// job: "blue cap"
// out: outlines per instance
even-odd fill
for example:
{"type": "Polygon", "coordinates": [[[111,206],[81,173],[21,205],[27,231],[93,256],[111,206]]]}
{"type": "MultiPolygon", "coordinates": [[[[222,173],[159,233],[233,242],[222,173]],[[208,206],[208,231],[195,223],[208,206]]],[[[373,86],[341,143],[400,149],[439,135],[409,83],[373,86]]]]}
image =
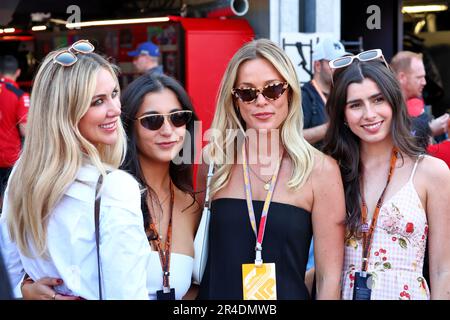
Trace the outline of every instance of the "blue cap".
{"type": "Polygon", "coordinates": [[[128,56],[130,56],[134,57],[139,55],[144,54],[151,56],[158,57],[160,56],[160,51],[158,46],[151,42],[143,42],[145,43],[140,43],[134,51],[130,51],[128,52],[128,56]]]}

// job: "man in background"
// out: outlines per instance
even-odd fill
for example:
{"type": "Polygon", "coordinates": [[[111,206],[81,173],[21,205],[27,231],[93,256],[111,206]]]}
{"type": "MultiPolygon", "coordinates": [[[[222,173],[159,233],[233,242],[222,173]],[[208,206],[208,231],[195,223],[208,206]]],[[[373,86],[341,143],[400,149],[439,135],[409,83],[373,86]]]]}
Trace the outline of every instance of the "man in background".
{"type": "Polygon", "coordinates": [[[433,120],[425,111],[425,105],[422,96],[422,92],[426,84],[426,74],[422,54],[416,53],[409,51],[399,51],[392,59],[391,66],[400,84],[403,95],[407,105],[409,115],[413,118],[413,130],[417,130],[416,135],[425,135],[426,129],[423,127],[428,125],[431,131],[433,137],[448,133],[449,114],[445,114],[433,120]]]}
{"type": "Polygon", "coordinates": [[[10,174],[13,166],[19,157],[21,148],[21,138],[25,136],[25,127],[30,100],[29,95],[20,89],[16,81],[19,76],[21,71],[18,66],[18,60],[10,54],[0,58],[0,72],[1,76],[0,81],[0,211],[2,206],[3,194],[10,174]]]}
{"type": "Polygon", "coordinates": [[[345,50],[341,42],[331,38],[325,38],[320,40],[318,44],[314,47],[312,56],[314,73],[312,80],[306,83],[302,87],[302,106],[304,117],[304,136],[307,141],[319,148],[321,143],[324,138],[328,127],[328,122],[326,114],[325,105],[331,89],[332,81],[332,72],[329,66],[329,61],[343,56],[349,54],[345,50]]]}
{"type": "Polygon", "coordinates": [[[160,56],[160,52],[159,47],[152,42],[149,41],[141,43],[137,46],[136,50],[127,52],[129,56],[133,57],[133,63],[137,72],[141,74],[153,72],[159,74],[163,74],[163,68],[159,62],[160,56]]]}

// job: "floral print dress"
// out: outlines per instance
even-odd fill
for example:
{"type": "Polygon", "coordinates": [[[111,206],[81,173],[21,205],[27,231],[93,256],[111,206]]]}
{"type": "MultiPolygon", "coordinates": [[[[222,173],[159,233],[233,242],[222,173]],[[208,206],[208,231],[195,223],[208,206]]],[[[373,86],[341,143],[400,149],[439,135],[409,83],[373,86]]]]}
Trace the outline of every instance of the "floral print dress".
{"type": "MultiPolygon", "coordinates": [[[[368,270],[372,275],[373,284],[371,298],[373,300],[430,300],[430,292],[426,281],[423,276],[422,271],[428,231],[427,216],[413,183],[413,178],[418,162],[414,166],[411,176],[407,183],[382,205],[373,237],[373,242],[370,254],[368,270]]],[[[353,296],[353,291],[355,272],[360,271],[362,264],[362,240],[352,238],[346,241],[345,248],[344,268],[342,278],[342,299],[351,300],[353,296]]]]}

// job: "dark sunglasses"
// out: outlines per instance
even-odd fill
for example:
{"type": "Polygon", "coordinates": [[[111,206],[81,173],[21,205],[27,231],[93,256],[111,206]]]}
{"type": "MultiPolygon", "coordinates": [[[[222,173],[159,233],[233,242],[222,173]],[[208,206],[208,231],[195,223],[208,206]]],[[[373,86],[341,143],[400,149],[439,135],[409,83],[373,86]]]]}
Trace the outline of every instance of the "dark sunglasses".
{"type": "Polygon", "coordinates": [[[69,67],[76,63],[78,59],[76,55],[77,53],[85,54],[93,52],[96,48],[87,40],[79,40],[73,44],[66,50],[60,52],[53,58],[53,62],[61,65],[65,67],[69,67]]]}
{"type": "Polygon", "coordinates": [[[281,82],[269,84],[260,89],[255,88],[251,87],[245,88],[233,88],[231,92],[234,97],[239,99],[245,103],[250,103],[254,102],[257,98],[259,93],[260,93],[267,99],[272,101],[278,99],[285,91],[289,86],[287,82],[281,82]]]}
{"type": "Polygon", "coordinates": [[[166,117],[169,118],[172,125],[176,127],[180,127],[186,125],[191,120],[193,111],[187,110],[179,110],[181,111],[176,111],[166,114],[158,114],[160,113],[152,114],[145,114],[135,119],[135,120],[139,120],[141,125],[145,128],[149,130],[157,130],[161,128],[163,124],[166,117]]]}

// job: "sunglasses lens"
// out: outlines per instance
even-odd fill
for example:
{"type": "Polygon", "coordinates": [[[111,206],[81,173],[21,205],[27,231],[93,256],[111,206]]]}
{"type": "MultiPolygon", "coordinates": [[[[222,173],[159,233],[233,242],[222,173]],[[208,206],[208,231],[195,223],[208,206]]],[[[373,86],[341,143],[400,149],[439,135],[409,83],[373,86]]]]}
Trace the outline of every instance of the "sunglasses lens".
{"type": "Polygon", "coordinates": [[[377,58],[378,54],[379,53],[375,50],[372,50],[364,52],[360,54],[359,53],[359,58],[361,61],[365,61],[370,60],[377,58]]]}
{"type": "Polygon", "coordinates": [[[90,42],[82,41],[73,44],[72,48],[79,52],[86,53],[88,53],[94,51],[94,47],[90,42]]]}
{"type": "Polygon", "coordinates": [[[235,89],[235,91],[237,95],[242,101],[246,102],[250,102],[256,99],[257,94],[256,90],[255,90],[251,88],[247,88],[243,89],[235,89]]]}
{"type": "Polygon", "coordinates": [[[333,68],[340,68],[348,65],[352,62],[352,58],[350,57],[344,57],[339,59],[333,60],[333,68]]]}
{"type": "Polygon", "coordinates": [[[73,53],[65,51],[57,55],[54,59],[55,61],[64,66],[69,66],[75,63],[77,59],[75,55],[73,53]]]}
{"type": "Polygon", "coordinates": [[[158,130],[163,125],[164,121],[164,117],[161,115],[150,115],[140,120],[142,126],[147,129],[152,130],[158,130]]]}
{"type": "Polygon", "coordinates": [[[279,83],[277,84],[272,84],[267,86],[263,89],[262,94],[267,98],[273,100],[277,99],[283,94],[285,90],[284,83],[279,83]]]}
{"type": "Polygon", "coordinates": [[[180,127],[187,124],[190,121],[192,114],[191,112],[184,111],[186,112],[177,112],[170,115],[170,119],[172,123],[175,127],[180,127]]]}

